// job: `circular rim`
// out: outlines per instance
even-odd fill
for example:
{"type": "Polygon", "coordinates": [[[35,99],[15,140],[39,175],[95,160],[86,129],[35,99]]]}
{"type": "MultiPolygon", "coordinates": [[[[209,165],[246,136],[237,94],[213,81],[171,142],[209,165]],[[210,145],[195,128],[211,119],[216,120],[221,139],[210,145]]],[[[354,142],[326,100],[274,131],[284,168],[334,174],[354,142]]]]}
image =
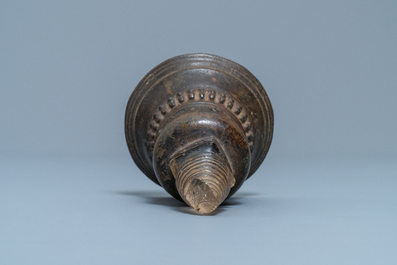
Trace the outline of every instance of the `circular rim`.
{"type": "Polygon", "coordinates": [[[196,66],[189,68],[210,69],[217,71],[222,72],[236,79],[243,84],[257,99],[261,109],[264,120],[263,121],[265,125],[264,140],[257,145],[261,148],[259,154],[252,158],[250,171],[247,178],[253,175],[265,158],[270,147],[273,135],[274,119],[272,106],[265,90],[259,81],[249,70],[237,63],[219,56],[202,53],[194,53],[173,57],[165,61],[154,68],[141,80],[132,93],[127,104],[125,118],[125,135],[130,153],[135,163],[146,176],[159,185],[160,185],[155,175],[152,164],[145,163],[142,158],[146,150],[139,150],[136,137],[136,115],[140,107],[141,103],[150,89],[166,76],[177,71],[181,71],[187,69],[182,67],[174,69],[176,66],[185,64],[194,65],[196,66]]]}

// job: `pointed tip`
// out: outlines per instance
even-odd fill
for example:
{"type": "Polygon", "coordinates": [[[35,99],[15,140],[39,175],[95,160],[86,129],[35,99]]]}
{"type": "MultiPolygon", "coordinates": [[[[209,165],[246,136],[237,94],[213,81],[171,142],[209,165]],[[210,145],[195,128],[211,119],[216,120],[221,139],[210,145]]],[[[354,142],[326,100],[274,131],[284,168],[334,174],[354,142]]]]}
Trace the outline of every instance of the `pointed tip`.
{"type": "Polygon", "coordinates": [[[209,214],[215,210],[227,197],[231,188],[234,184],[234,178],[224,153],[212,142],[207,142],[185,153],[187,155],[180,155],[170,162],[173,173],[175,177],[176,187],[182,199],[196,211],[202,214],[209,214]]]}
{"type": "Polygon", "coordinates": [[[219,205],[211,203],[205,202],[198,204],[196,211],[202,214],[209,214],[216,210],[218,206],[219,205]]]}
{"type": "Polygon", "coordinates": [[[195,179],[184,189],[184,196],[189,205],[198,212],[204,214],[208,214],[212,212],[219,206],[220,202],[220,196],[214,192],[208,184],[199,179],[195,179]]]}

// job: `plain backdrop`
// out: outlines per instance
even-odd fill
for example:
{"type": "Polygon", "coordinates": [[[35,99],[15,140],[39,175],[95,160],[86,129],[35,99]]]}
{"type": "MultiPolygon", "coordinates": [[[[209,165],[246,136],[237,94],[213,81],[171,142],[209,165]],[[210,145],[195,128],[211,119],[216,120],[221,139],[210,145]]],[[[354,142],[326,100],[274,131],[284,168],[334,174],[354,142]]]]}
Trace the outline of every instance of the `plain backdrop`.
{"type": "Polygon", "coordinates": [[[0,264],[155,264],[163,263],[198,264],[215,262],[237,264],[396,264],[397,184],[397,1],[217,1],[0,1],[0,264]],[[213,216],[201,217],[194,215],[145,178],[130,158],[124,138],[124,112],[130,94],[146,73],[164,60],[177,55],[195,52],[216,54],[242,64],[260,80],[269,95],[275,114],[274,138],[267,160],[254,177],[244,186],[240,196],[213,216]]]}
{"type": "Polygon", "coordinates": [[[124,112],[127,101],[134,87],[149,70],[168,58],[184,53],[203,52],[219,55],[238,62],[250,70],[262,82],[275,109],[275,130],[272,155],[349,155],[360,156],[366,154],[397,155],[397,106],[397,3],[393,1],[141,1],[2,1],[0,6],[1,32],[1,80],[0,114],[1,124],[1,152],[5,154],[104,154],[125,155],[126,150],[123,132],[124,112]]]}

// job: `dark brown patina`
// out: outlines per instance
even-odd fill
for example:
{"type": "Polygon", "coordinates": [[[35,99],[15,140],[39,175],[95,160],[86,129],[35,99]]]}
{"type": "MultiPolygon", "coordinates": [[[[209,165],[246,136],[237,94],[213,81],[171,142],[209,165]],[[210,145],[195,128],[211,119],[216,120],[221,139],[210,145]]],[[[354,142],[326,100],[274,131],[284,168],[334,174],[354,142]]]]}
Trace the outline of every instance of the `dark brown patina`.
{"type": "Polygon", "coordinates": [[[206,54],[188,54],[172,58],[158,65],[145,76],[133,92],[127,105],[125,121],[125,132],[129,150],[136,164],[151,180],[160,185],[172,196],[185,202],[200,212],[208,213],[200,209],[206,205],[206,199],[199,199],[197,203],[186,194],[189,189],[196,189],[192,194],[204,192],[204,198],[212,198],[213,195],[222,201],[231,196],[239,189],[246,179],[254,173],[263,161],[269,149],[273,132],[273,111],[267,95],[261,84],[247,69],[236,63],[218,56],[206,54]]]}

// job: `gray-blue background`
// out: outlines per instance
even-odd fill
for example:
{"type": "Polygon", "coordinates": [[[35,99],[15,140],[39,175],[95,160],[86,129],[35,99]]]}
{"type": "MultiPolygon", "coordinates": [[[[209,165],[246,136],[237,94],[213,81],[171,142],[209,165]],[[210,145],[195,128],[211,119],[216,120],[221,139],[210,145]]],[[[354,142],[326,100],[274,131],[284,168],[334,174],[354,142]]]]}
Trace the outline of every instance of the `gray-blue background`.
{"type": "Polygon", "coordinates": [[[242,259],[253,258],[252,265],[267,261],[272,264],[373,264],[383,258],[379,264],[396,264],[396,233],[397,117],[397,1],[1,1],[0,6],[0,171],[0,260],[5,264],[25,264],[30,259],[35,264],[69,262],[61,257],[69,257],[72,264],[96,262],[154,264],[162,258],[166,262],[182,262],[194,254],[201,256],[196,262],[224,261],[242,263],[242,259]],[[162,191],[145,179],[130,159],[125,143],[123,127],[125,106],[134,87],[147,72],[164,60],[182,53],[205,52],[222,56],[244,65],[262,82],[272,102],[275,114],[274,139],[266,162],[241,192],[240,201],[213,216],[203,218],[169,209],[175,206],[162,191]],[[158,225],[163,218],[173,233],[164,235],[158,225]],[[89,190],[93,193],[101,191],[109,197],[83,195],[89,190]],[[244,233],[233,236],[240,223],[244,223],[244,233]],[[275,220],[269,207],[283,212],[275,220]],[[130,198],[125,208],[118,208],[125,197],[130,198]],[[196,248],[195,243],[211,245],[208,249],[196,248]],[[149,255],[148,251],[163,251],[162,256],[149,255]],[[50,201],[62,200],[63,204],[45,205],[50,201]],[[309,214],[322,212],[320,221],[309,214]],[[324,194],[329,194],[329,201],[321,205],[324,194]],[[270,234],[259,234],[267,228],[272,227],[270,234]],[[239,239],[245,241],[241,249],[237,247],[239,239]],[[190,225],[201,227],[198,231],[190,230],[190,225]],[[345,205],[354,204],[340,208],[333,199],[345,205]],[[109,206],[109,198],[114,198],[114,205],[109,206]],[[174,227],[181,225],[187,234],[174,227]],[[116,235],[110,231],[118,225],[116,235]],[[112,214],[115,220],[103,218],[112,214]],[[69,203],[80,198],[73,207],[69,203]],[[297,213],[301,219],[290,218],[297,213]],[[126,218],[120,223],[116,216],[126,218]],[[77,218],[71,225],[71,215],[77,218]],[[152,226],[147,223],[157,217],[152,226]],[[342,226],[340,234],[334,232],[342,226]]]}

